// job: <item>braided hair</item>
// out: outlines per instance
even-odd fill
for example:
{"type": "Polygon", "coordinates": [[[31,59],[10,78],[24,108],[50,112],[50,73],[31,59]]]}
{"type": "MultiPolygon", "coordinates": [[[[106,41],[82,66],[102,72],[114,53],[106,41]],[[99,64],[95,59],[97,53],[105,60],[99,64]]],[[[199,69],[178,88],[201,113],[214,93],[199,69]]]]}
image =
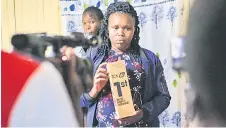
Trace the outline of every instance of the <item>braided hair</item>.
{"type": "Polygon", "coordinates": [[[100,34],[100,35],[103,40],[102,46],[98,49],[97,57],[99,55],[105,54],[105,56],[108,55],[108,54],[111,49],[111,43],[109,38],[108,25],[108,21],[111,14],[118,12],[127,14],[131,15],[135,22],[135,26],[134,27],[135,29],[133,37],[131,41],[131,48],[135,51],[132,53],[128,53],[131,54],[136,58],[140,56],[139,51],[140,47],[138,43],[139,43],[140,36],[139,38],[140,29],[138,25],[139,24],[139,20],[136,12],[134,8],[127,2],[116,2],[109,5],[105,14],[105,16],[101,27],[100,34]]]}

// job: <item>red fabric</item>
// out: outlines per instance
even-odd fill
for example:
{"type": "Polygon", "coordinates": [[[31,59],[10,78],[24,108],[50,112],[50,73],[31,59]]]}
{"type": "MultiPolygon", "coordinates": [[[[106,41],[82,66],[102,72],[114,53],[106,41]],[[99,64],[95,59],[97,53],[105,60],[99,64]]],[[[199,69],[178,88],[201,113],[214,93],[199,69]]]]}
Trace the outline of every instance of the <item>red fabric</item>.
{"type": "Polygon", "coordinates": [[[7,127],[9,122],[8,122],[12,107],[13,107],[18,97],[17,96],[21,93],[19,92],[23,89],[24,85],[29,77],[32,73],[39,65],[39,63],[35,61],[33,61],[27,57],[20,55],[16,53],[8,53],[1,51],[2,56],[1,59],[2,57],[1,63],[2,61],[2,68],[1,66],[2,71],[1,80],[2,78],[1,85],[2,83],[1,100],[1,126],[3,127],[7,127]]]}

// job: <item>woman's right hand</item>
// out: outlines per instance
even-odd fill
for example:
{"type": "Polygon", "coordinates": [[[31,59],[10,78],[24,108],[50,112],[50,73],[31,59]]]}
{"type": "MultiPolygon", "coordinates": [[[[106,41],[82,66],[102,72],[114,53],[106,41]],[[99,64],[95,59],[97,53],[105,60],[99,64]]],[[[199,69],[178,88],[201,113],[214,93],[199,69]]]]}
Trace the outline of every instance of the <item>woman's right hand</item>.
{"type": "Polygon", "coordinates": [[[96,72],[94,77],[93,86],[90,92],[89,91],[89,95],[93,98],[95,98],[98,94],[106,85],[109,77],[108,78],[108,73],[106,69],[103,67],[106,66],[107,63],[103,63],[101,64],[100,64],[96,72]]]}

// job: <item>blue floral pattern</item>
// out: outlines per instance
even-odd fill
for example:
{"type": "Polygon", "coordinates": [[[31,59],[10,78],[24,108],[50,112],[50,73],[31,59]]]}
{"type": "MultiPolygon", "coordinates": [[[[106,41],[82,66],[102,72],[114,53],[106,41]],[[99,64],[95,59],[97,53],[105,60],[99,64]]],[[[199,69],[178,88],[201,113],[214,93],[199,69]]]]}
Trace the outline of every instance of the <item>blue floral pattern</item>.
{"type": "Polygon", "coordinates": [[[144,26],[147,22],[147,17],[145,13],[143,12],[142,11],[139,15],[139,19],[141,27],[142,29],[144,26]]]}
{"type": "Polygon", "coordinates": [[[169,123],[170,119],[169,114],[167,110],[165,110],[159,117],[159,119],[161,123],[164,127],[169,123]]]}
{"type": "Polygon", "coordinates": [[[173,115],[172,120],[171,118],[172,122],[172,123],[176,124],[177,127],[180,127],[181,125],[181,112],[177,111],[179,112],[175,112],[173,115]]]}
{"type": "Polygon", "coordinates": [[[163,17],[164,13],[163,8],[158,5],[155,5],[153,8],[152,15],[151,16],[151,20],[155,23],[156,27],[156,30],[158,28],[158,24],[163,17]]]}
{"type": "Polygon", "coordinates": [[[170,19],[172,25],[172,27],[174,22],[176,15],[177,17],[176,11],[176,7],[173,6],[171,7],[170,8],[167,15],[168,17],[168,19],[170,19]]]}
{"type": "Polygon", "coordinates": [[[76,27],[74,22],[72,21],[68,21],[67,27],[67,31],[70,32],[75,32],[76,31],[76,27]]]}

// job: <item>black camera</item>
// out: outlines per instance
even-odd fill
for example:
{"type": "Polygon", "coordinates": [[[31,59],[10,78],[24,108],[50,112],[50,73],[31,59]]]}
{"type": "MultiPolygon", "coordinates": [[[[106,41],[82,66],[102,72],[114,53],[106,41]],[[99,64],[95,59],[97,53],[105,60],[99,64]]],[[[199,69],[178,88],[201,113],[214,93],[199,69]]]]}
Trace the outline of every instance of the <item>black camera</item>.
{"type": "Polygon", "coordinates": [[[46,33],[38,33],[20,34],[16,34],[12,37],[11,42],[15,49],[26,53],[29,53],[34,56],[41,58],[45,58],[45,52],[48,46],[52,46],[53,54],[54,52],[54,57],[58,58],[61,57],[60,50],[61,47],[64,46],[72,47],[74,48],[78,46],[82,46],[85,50],[86,49],[90,47],[94,47],[100,44],[101,44],[101,39],[97,36],[89,35],[85,37],[83,33],[78,32],[74,32],[67,36],[49,35],[46,33]]]}

